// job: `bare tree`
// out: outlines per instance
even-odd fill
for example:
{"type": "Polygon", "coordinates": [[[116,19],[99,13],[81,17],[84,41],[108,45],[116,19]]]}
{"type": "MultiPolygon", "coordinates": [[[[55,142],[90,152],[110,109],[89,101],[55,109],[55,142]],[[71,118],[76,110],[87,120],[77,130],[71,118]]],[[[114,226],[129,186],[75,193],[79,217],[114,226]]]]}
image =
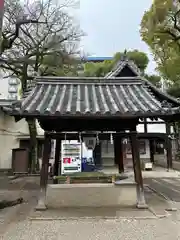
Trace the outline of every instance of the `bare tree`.
{"type": "MultiPolygon", "coordinates": [[[[17,21],[23,17],[30,24],[22,24],[18,25],[18,33],[15,38],[14,38],[10,48],[6,48],[2,55],[2,63],[1,65],[2,69],[6,71],[20,79],[23,93],[27,90],[28,84],[34,77],[35,73],[45,75],[49,68],[47,63],[49,58],[56,59],[56,68],[63,68],[64,64],[68,65],[69,61],[74,55],[78,53],[78,48],[82,32],[78,24],[70,15],[68,9],[73,6],[74,2],[72,1],[65,1],[64,4],[51,0],[37,0],[32,3],[28,3],[23,6],[20,0],[8,0],[5,5],[3,39],[10,39],[10,36],[14,34],[17,30],[17,21]],[[37,24],[33,24],[36,20],[37,24]]],[[[37,142],[36,137],[37,133],[35,120],[29,118],[28,121],[31,143],[31,169],[34,173],[37,159],[37,142]]]]}

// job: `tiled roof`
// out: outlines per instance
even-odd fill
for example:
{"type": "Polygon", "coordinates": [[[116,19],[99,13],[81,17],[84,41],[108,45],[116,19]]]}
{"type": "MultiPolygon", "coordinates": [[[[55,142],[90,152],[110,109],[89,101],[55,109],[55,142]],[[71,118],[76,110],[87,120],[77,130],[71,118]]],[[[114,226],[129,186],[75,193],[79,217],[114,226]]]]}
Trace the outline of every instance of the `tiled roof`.
{"type": "Polygon", "coordinates": [[[11,106],[12,104],[15,100],[4,99],[0,99],[0,107],[2,107],[11,106]]]}
{"type": "Polygon", "coordinates": [[[117,77],[121,71],[126,67],[124,66],[128,66],[131,71],[137,76],[140,76],[141,74],[141,73],[136,64],[132,61],[126,58],[127,59],[123,59],[119,60],[112,70],[113,71],[111,71],[104,77],[107,78],[117,77]]]}
{"type": "Polygon", "coordinates": [[[37,79],[37,83],[35,87],[27,97],[21,101],[21,106],[14,105],[12,112],[13,115],[30,116],[68,116],[99,116],[103,117],[110,116],[127,117],[159,116],[167,114],[172,114],[172,109],[180,106],[180,103],[175,100],[176,99],[169,98],[159,91],[155,91],[151,85],[139,78],[118,78],[114,79],[94,78],[59,78],[45,77],[47,78],[37,79]]]}

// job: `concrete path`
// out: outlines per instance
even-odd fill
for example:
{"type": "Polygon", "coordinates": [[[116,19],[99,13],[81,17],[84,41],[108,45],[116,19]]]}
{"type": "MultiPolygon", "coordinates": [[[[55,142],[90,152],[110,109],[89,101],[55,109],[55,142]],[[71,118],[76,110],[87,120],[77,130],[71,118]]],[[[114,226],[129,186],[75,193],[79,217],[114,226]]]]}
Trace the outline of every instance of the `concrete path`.
{"type": "MultiPolygon", "coordinates": [[[[152,171],[142,171],[142,174],[143,178],[180,178],[180,172],[175,170],[169,170],[168,172],[166,168],[164,168],[155,166],[152,171]]],[[[107,168],[102,171],[106,174],[118,174],[118,172],[117,168],[107,168]]],[[[125,174],[129,177],[134,177],[134,174],[133,169],[129,168],[125,170],[125,174]]]]}
{"type": "Polygon", "coordinates": [[[175,170],[169,170],[168,172],[166,168],[159,167],[155,167],[154,166],[153,171],[142,171],[143,178],[180,178],[180,172],[175,170]]]}
{"type": "Polygon", "coordinates": [[[149,186],[161,195],[165,197],[168,200],[176,202],[180,202],[180,178],[146,178],[144,181],[144,183],[148,184],[149,186]]]}

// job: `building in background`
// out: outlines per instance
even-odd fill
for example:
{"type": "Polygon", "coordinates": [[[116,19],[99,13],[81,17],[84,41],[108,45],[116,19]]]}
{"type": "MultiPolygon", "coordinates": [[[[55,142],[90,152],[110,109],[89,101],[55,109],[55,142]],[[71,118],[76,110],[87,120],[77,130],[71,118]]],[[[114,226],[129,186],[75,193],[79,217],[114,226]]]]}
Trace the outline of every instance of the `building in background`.
{"type": "Polygon", "coordinates": [[[11,77],[8,80],[8,99],[11,100],[16,100],[20,98],[20,91],[21,85],[19,79],[11,77]]]}
{"type": "Polygon", "coordinates": [[[81,57],[81,64],[79,64],[78,72],[79,70],[79,75],[83,75],[84,69],[84,64],[92,62],[90,63],[93,63],[102,62],[106,60],[111,60],[114,58],[112,57],[100,57],[92,56],[88,56],[86,57],[81,57]]]}
{"type": "Polygon", "coordinates": [[[0,80],[1,78],[0,85],[0,99],[3,99],[16,100],[20,98],[20,93],[21,85],[19,79],[13,76],[8,76],[8,73],[1,72],[0,75],[0,80]]]}
{"type": "Polygon", "coordinates": [[[91,56],[87,56],[89,57],[84,57],[81,59],[84,63],[91,62],[95,62],[93,63],[98,62],[102,62],[106,60],[111,60],[114,58],[112,57],[101,57],[91,56]]]}

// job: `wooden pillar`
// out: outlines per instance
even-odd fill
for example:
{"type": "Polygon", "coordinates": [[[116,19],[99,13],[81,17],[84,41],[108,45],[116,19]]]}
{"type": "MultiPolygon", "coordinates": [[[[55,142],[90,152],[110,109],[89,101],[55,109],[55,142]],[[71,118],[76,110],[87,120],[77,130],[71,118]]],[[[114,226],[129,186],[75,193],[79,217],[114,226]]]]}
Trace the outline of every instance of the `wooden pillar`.
{"type": "Polygon", "coordinates": [[[148,132],[147,119],[145,117],[144,122],[144,133],[147,133],[148,132]]]}
{"type": "Polygon", "coordinates": [[[125,168],[128,162],[127,159],[127,144],[125,141],[124,143],[122,138],[122,143],[123,153],[123,158],[124,168],[125,168]]]}
{"type": "Polygon", "coordinates": [[[48,176],[49,160],[51,149],[51,138],[45,134],[44,146],[43,153],[42,163],[40,175],[40,194],[37,207],[36,206],[36,210],[45,210],[46,208],[45,201],[46,195],[46,191],[48,180],[48,176]]]}
{"type": "Polygon", "coordinates": [[[101,149],[101,143],[98,144],[97,143],[93,151],[93,155],[95,166],[97,169],[101,169],[102,168],[102,164],[101,149]]]}
{"type": "MultiPolygon", "coordinates": [[[[55,156],[54,168],[53,171],[54,169],[53,174],[54,176],[58,176],[59,174],[59,170],[61,170],[60,167],[61,162],[60,162],[61,146],[61,141],[60,139],[56,139],[56,143],[55,156]]],[[[57,184],[58,182],[57,178],[56,180],[55,178],[53,181],[54,184],[57,184]]]]}
{"type": "Polygon", "coordinates": [[[167,155],[166,153],[167,157],[167,168],[168,170],[171,169],[173,164],[172,163],[172,157],[173,159],[172,154],[172,144],[170,136],[171,136],[170,133],[171,135],[170,127],[171,127],[170,123],[166,123],[166,135],[167,133],[166,142],[166,147],[167,155]]]}
{"type": "Polygon", "coordinates": [[[118,136],[115,136],[114,139],[114,154],[115,164],[118,165],[118,169],[119,173],[123,173],[124,171],[124,164],[123,159],[124,157],[123,154],[124,156],[123,151],[122,138],[118,136]]]}
{"type": "Polygon", "coordinates": [[[133,163],[134,173],[135,181],[137,185],[136,184],[137,198],[137,207],[142,209],[147,208],[147,206],[145,200],[143,184],[143,181],[141,169],[141,164],[140,160],[139,147],[137,136],[137,132],[135,131],[136,132],[131,132],[130,139],[131,140],[132,154],[133,163]]]}

